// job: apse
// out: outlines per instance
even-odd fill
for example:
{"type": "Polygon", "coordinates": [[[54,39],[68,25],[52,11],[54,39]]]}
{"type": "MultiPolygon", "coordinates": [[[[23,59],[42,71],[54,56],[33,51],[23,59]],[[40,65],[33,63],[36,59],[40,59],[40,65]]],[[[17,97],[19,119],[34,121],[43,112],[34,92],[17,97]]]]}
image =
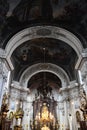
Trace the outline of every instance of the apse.
{"type": "Polygon", "coordinates": [[[41,72],[39,73],[38,73],[31,77],[31,78],[28,82],[28,86],[27,86],[30,90],[37,89],[39,95],[39,93],[45,94],[50,92],[50,95],[52,90],[52,89],[56,89],[59,90],[62,86],[61,81],[56,75],[49,72],[41,72]],[[47,91],[46,92],[46,93],[43,92],[47,91]]]}
{"type": "Polygon", "coordinates": [[[31,130],[35,130],[39,129],[43,130],[47,129],[45,130],[57,130],[59,127],[58,116],[57,109],[58,101],[57,96],[58,98],[58,91],[59,93],[61,86],[62,88],[61,83],[61,81],[56,75],[49,72],[41,72],[39,73],[38,73],[31,77],[31,78],[28,83],[29,95],[33,96],[34,97],[32,102],[32,106],[33,110],[32,117],[30,120],[30,126],[31,130]],[[55,96],[54,94],[55,92],[55,96]]]}

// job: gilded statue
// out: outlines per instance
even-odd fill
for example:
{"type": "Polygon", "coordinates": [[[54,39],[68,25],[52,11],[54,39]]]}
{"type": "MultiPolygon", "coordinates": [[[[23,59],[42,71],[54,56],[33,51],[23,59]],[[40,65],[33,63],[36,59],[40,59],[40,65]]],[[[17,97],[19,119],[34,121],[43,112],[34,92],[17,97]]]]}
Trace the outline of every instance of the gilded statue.
{"type": "Polygon", "coordinates": [[[16,119],[21,118],[23,117],[24,113],[25,112],[21,109],[23,108],[19,108],[16,110],[15,117],[16,119]]]}
{"type": "Polygon", "coordinates": [[[2,104],[6,104],[6,100],[8,99],[8,95],[6,93],[3,95],[2,104]]]}
{"type": "Polygon", "coordinates": [[[3,96],[1,109],[2,114],[4,112],[8,112],[9,111],[8,108],[8,95],[5,93],[3,96]]]}
{"type": "Polygon", "coordinates": [[[9,118],[11,121],[14,117],[14,113],[11,111],[9,114],[9,118]]]}

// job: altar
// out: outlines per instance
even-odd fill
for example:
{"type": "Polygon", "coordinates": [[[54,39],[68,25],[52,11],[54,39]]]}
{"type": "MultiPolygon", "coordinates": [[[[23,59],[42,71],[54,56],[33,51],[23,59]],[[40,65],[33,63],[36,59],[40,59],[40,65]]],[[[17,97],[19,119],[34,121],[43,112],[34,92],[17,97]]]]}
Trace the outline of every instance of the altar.
{"type": "Polygon", "coordinates": [[[30,121],[30,126],[32,130],[39,130],[37,129],[42,130],[58,130],[59,126],[58,122],[57,117],[56,109],[57,103],[54,99],[54,98],[51,99],[47,97],[43,98],[45,97],[37,99],[33,102],[33,120],[30,121]]]}

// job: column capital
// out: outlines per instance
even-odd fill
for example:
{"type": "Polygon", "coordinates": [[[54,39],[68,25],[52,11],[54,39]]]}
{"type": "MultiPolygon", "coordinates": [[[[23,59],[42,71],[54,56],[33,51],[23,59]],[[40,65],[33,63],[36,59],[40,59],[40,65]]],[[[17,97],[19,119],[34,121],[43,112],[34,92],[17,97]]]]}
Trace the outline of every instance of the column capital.
{"type": "Polygon", "coordinates": [[[83,50],[81,55],[79,57],[75,66],[76,71],[77,70],[80,70],[85,61],[87,61],[87,48],[83,50]]]}

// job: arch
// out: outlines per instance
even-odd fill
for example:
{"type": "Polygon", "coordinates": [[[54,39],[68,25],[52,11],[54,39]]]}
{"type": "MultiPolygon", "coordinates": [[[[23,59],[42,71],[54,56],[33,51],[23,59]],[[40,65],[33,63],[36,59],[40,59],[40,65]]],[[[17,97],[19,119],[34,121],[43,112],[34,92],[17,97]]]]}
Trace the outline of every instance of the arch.
{"type": "Polygon", "coordinates": [[[12,65],[11,60],[12,59],[10,59],[13,52],[18,46],[29,40],[31,40],[37,38],[52,38],[60,40],[64,42],[70,46],[74,49],[78,57],[81,55],[83,48],[81,43],[79,39],[72,33],[62,28],[54,26],[49,26],[43,25],[45,26],[36,26],[27,28],[19,32],[12,37],[8,42],[5,48],[6,56],[7,59],[10,64],[12,65]]]}
{"type": "Polygon", "coordinates": [[[70,85],[69,84],[70,81],[68,76],[64,70],[58,66],[50,63],[40,63],[33,65],[25,70],[21,76],[19,81],[21,86],[26,87],[27,87],[27,85],[32,76],[40,72],[49,72],[54,74],[61,80],[62,86],[62,87],[66,87],[70,85]]]}

